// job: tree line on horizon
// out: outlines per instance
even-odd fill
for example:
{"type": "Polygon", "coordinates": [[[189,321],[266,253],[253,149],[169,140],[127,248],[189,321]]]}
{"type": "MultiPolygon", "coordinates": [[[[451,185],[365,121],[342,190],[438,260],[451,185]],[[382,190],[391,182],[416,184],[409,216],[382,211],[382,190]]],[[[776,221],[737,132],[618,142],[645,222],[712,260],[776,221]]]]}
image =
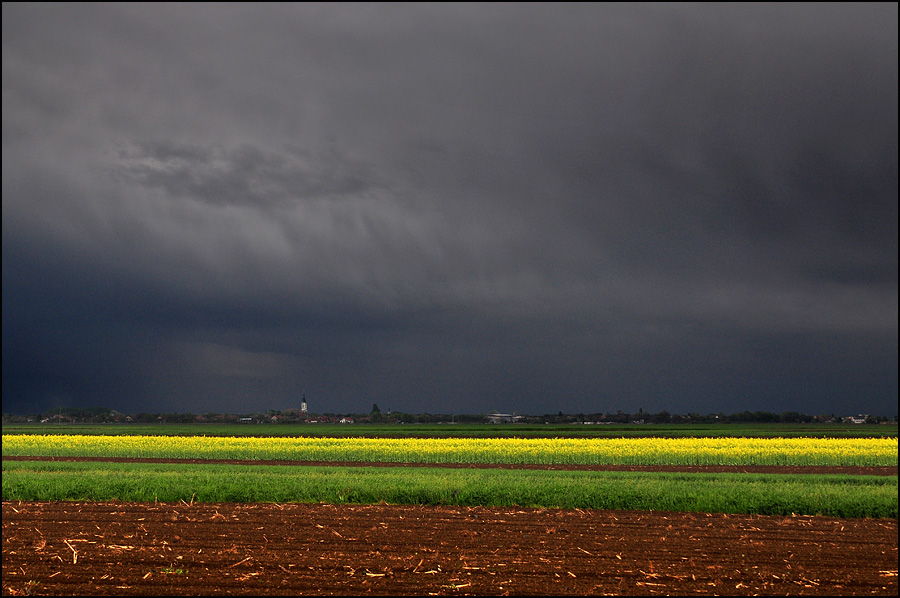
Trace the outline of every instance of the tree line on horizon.
{"type": "MultiPolygon", "coordinates": [[[[103,407],[60,407],[37,414],[24,415],[2,414],[3,423],[25,423],[29,422],[56,423],[60,422],[81,423],[266,423],[279,424],[302,423],[375,423],[386,424],[485,423],[495,411],[478,414],[447,414],[383,412],[374,404],[370,413],[307,413],[299,409],[271,410],[241,414],[208,412],[204,414],[148,412],[128,414],[103,407]]],[[[659,424],[710,423],[851,423],[897,423],[897,415],[890,417],[883,415],[842,415],[828,414],[810,415],[792,411],[777,413],[761,411],[746,411],[729,414],[720,413],[700,414],[696,413],[674,414],[664,410],[656,413],[645,412],[640,408],[638,412],[628,413],[619,410],[614,413],[568,414],[560,411],[556,414],[532,415],[515,415],[514,424],[659,424]]]]}

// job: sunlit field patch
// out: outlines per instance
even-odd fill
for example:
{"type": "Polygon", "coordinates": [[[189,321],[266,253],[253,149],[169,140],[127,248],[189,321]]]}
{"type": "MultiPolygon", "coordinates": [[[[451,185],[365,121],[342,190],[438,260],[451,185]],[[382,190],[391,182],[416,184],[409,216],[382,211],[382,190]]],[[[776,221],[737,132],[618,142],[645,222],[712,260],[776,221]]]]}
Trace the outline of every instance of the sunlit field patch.
{"type": "Polygon", "coordinates": [[[897,517],[897,478],[891,476],[784,474],[731,474],[533,470],[486,468],[311,466],[296,467],[249,465],[43,461],[5,461],[2,482],[4,500],[103,500],[183,502],[276,502],[457,505],[464,506],[513,506],[779,514],[824,514],[840,517],[897,517]]]}

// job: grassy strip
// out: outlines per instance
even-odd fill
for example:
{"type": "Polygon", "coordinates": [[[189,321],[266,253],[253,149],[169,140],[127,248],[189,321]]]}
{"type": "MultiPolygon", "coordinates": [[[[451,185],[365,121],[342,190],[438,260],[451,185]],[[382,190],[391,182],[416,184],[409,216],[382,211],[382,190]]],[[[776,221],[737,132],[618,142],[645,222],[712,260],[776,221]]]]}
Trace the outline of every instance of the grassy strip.
{"type": "Polygon", "coordinates": [[[740,513],[774,515],[823,515],[847,518],[898,518],[897,477],[818,475],[689,474],[629,472],[538,471],[482,469],[451,470],[434,468],[293,467],[52,462],[8,462],[3,463],[2,500],[86,500],[235,502],[405,504],[612,509],[740,513]]]}
{"type": "Polygon", "coordinates": [[[98,435],[200,436],[247,436],[292,437],[296,436],[346,438],[350,437],[439,438],[605,438],[642,437],[768,437],[843,438],[898,437],[898,425],[810,424],[617,424],[605,425],[559,424],[511,424],[507,425],[487,424],[355,424],[351,425],[294,423],[249,425],[245,424],[44,424],[33,423],[29,424],[7,424],[2,426],[3,434],[73,434],[98,435]]]}

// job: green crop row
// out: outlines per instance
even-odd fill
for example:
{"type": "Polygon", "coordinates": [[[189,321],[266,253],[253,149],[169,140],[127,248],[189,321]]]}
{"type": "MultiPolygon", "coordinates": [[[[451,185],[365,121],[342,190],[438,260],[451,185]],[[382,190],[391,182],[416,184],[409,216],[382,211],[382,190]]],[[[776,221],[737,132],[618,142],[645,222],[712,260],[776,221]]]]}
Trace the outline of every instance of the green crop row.
{"type": "Polygon", "coordinates": [[[2,500],[82,500],[105,501],[333,503],[509,506],[740,513],[774,515],[824,515],[836,517],[898,518],[898,478],[887,476],[712,474],[472,469],[365,467],[311,467],[10,461],[3,461],[2,500]]]}
{"type": "Polygon", "coordinates": [[[334,437],[449,438],[612,438],[639,437],[790,437],[827,438],[898,437],[898,425],[859,425],[838,423],[816,424],[741,424],[737,423],[717,424],[514,424],[507,425],[487,424],[313,424],[212,424],[208,423],[186,424],[169,423],[161,424],[124,423],[120,424],[51,424],[28,423],[2,425],[3,434],[37,434],[184,436],[334,437]]]}

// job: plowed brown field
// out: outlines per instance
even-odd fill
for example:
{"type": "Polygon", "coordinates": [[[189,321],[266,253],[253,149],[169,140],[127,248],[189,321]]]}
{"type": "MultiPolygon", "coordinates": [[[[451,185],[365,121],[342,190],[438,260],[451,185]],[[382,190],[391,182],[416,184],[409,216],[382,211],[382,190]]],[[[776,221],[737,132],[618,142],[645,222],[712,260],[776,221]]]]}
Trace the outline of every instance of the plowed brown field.
{"type": "Polygon", "coordinates": [[[894,519],[844,519],[816,516],[775,516],[553,509],[368,505],[73,502],[2,502],[2,595],[628,595],[898,595],[898,521],[894,519]]]}

